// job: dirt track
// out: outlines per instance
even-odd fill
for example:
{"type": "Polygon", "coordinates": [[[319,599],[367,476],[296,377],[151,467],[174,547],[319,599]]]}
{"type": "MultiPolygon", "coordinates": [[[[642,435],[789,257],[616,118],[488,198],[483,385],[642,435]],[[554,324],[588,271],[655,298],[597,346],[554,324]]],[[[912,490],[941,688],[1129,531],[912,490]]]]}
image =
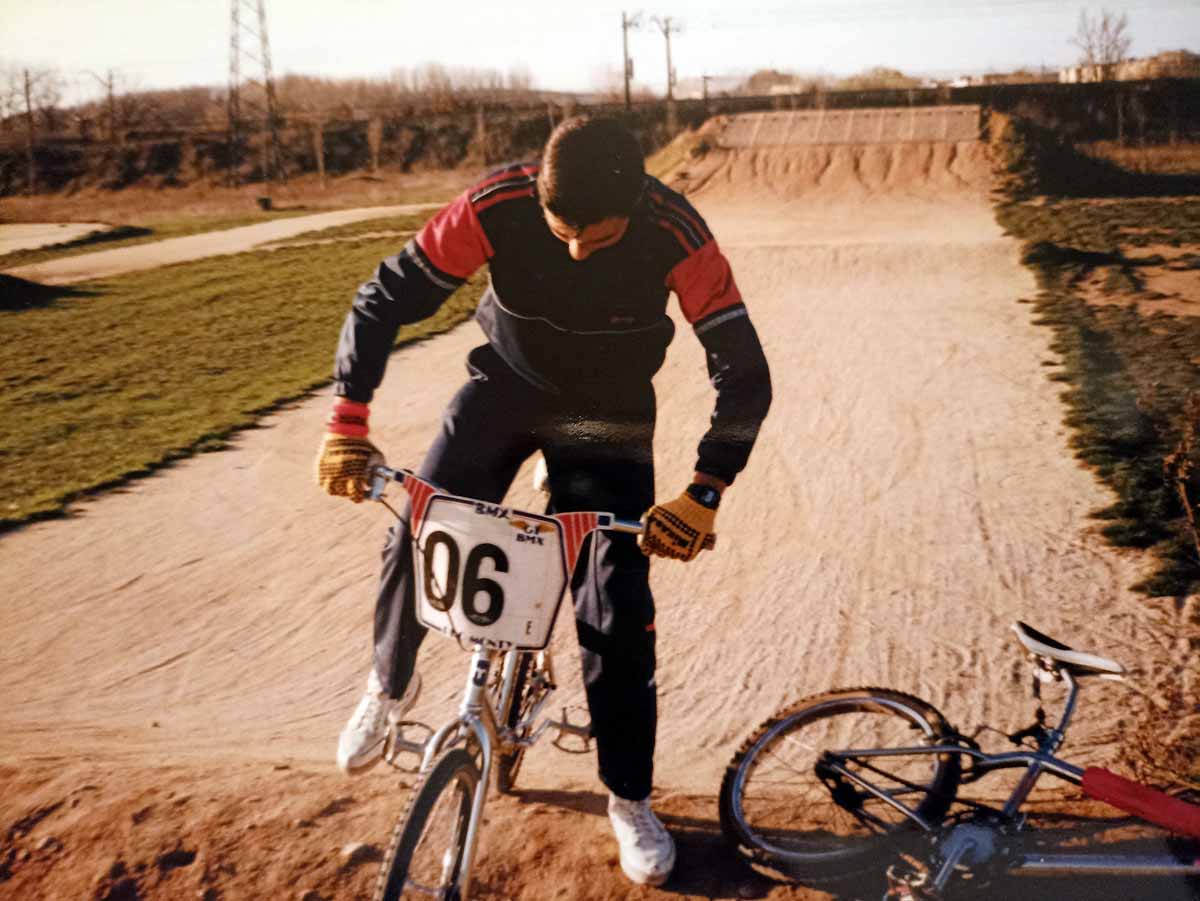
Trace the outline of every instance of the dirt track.
{"type": "Polygon", "coordinates": [[[103,223],[21,223],[19,224],[0,224],[0,255],[20,250],[37,248],[52,244],[66,242],[80,238],[93,232],[103,232],[111,227],[103,223]]]}
{"type": "MultiPolygon", "coordinates": [[[[745,875],[725,857],[714,831],[715,795],[722,769],[741,737],[782,702],[838,684],[885,684],[924,695],[964,729],[985,720],[1003,728],[1026,717],[1025,680],[1006,627],[1018,617],[1087,650],[1118,658],[1141,676],[1155,669],[1196,665],[1147,642],[1147,603],[1127,591],[1136,569],[1091,534],[1087,513],[1109,498],[1069,454],[1056,387],[1044,375],[1048,339],[1017,301],[1035,290],[1012,241],[999,234],[987,203],[987,169],[979,144],[930,149],[917,167],[886,153],[717,155],[690,177],[697,201],[728,253],[772,364],[776,402],[750,465],[721,508],[721,548],[690,565],[656,563],[661,705],[657,783],[669,820],[682,835],[681,875],[665,891],[629,890],[616,870],[593,775],[594,759],[535,748],[520,779],[528,794],[493,809],[492,823],[519,823],[485,839],[480,898],[810,897],[745,875]]],[[[372,588],[387,512],[328,500],[311,483],[311,465],[329,399],[324,393],[241,435],[233,451],[200,456],[79,507],[74,518],[32,526],[0,540],[0,683],[10,687],[0,720],[1,824],[57,803],[39,822],[10,834],[12,879],[0,883],[2,897],[102,897],[126,880],[145,898],[359,897],[374,867],[340,860],[336,850],[349,841],[379,842],[400,801],[386,802],[396,778],[379,772],[350,783],[333,773],[336,735],[359,693],[368,663],[372,588]],[[38,848],[51,834],[66,847],[38,848]]],[[[439,411],[464,378],[464,352],[482,339],[471,323],[396,355],[374,409],[374,434],[393,464],[414,464],[433,433],[439,411]]],[[[663,495],[683,486],[711,404],[701,349],[684,327],[659,378],[658,483],[663,495]]],[[[1088,694],[1067,746],[1076,764],[1110,760],[1127,694],[1100,687],[1088,694]]],[[[435,637],[420,662],[427,686],[417,714],[439,722],[462,687],[464,656],[435,637]]],[[[581,704],[572,629],[563,626],[555,639],[566,704],[581,704]]],[[[523,474],[509,501],[534,503],[523,474]]]]}

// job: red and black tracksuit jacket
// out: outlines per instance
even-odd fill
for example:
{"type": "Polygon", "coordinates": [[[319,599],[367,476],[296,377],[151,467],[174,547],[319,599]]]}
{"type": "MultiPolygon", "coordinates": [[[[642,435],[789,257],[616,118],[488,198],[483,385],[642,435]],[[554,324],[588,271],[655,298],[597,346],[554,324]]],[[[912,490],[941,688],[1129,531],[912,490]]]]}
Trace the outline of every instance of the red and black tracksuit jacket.
{"type": "Polygon", "coordinates": [[[496,354],[518,375],[542,392],[567,396],[646,386],[661,366],[675,329],[666,309],[670,293],[675,292],[682,312],[706,350],[710,379],[718,394],[710,428],[700,443],[696,469],[730,482],[744,466],[772,398],[768,366],[729,266],[705,222],[685,198],[649,176],[623,239],[579,262],[570,258],[566,245],[549,231],[537,196],[537,164],[516,164],[497,171],[473,186],[434,216],[399,254],[383,260],[373,278],[360,287],[341,333],[335,365],[336,393],[368,403],[381,379],[399,326],[427,318],[484,263],[489,265],[491,281],[475,315],[496,354]]]}

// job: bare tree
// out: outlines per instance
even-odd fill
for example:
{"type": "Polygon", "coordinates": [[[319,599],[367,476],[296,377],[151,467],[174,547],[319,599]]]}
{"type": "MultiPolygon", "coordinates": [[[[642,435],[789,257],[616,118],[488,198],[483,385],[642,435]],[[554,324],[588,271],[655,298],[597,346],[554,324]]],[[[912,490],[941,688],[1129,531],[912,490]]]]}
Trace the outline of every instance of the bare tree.
{"type": "Polygon", "coordinates": [[[6,65],[0,68],[0,123],[6,130],[14,128],[18,125],[17,115],[24,111],[23,87],[23,73],[21,69],[6,65]]]}
{"type": "Polygon", "coordinates": [[[1091,16],[1087,10],[1081,10],[1076,32],[1069,42],[1081,51],[1080,65],[1091,68],[1098,78],[1106,78],[1116,64],[1125,59],[1132,42],[1128,29],[1128,19],[1125,13],[1117,14],[1106,9],[1097,16],[1091,16]]]}

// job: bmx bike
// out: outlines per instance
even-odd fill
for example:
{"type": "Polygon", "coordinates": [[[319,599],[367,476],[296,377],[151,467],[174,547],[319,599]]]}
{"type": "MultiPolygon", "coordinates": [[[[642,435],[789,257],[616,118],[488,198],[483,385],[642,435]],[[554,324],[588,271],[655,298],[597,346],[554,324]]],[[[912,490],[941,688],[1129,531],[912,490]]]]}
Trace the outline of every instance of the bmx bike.
{"type": "Polygon", "coordinates": [[[643,524],[602,512],[576,512],[542,515],[448,494],[409,471],[375,466],[369,498],[382,501],[389,482],[400,483],[410,498],[417,617],[429,629],[454,639],[472,654],[458,714],[435,731],[413,722],[395,723],[384,758],[397,767],[409,755],[419,759],[419,779],[385,853],[374,896],[376,901],[418,898],[463,901],[469,897],[472,869],[490,775],[495,770],[497,791],[511,792],[525,751],[553,729],[555,746],[576,753],[588,751],[591,725],[571,722],[566,708],[559,720],[541,716],[556,686],[548,642],[586,536],[599,529],[639,534],[643,524]]]}
{"type": "Polygon", "coordinates": [[[1187,879],[1200,876],[1200,807],[1096,767],[1082,769],[1054,756],[1064,740],[1084,678],[1121,680],[1123,668],[1114,661],[1077,651],[1019,622],[1012,626],[1034,669],[1033,694],[1039,700],[1035,723],[1010,735],[984,725],[970,738],[955,730],[931,704],[910,695],[884,688],[840,689],[802,699],[772,716],[742,744],[727,768],[720,791],[719,817],[726,840],[755,868],[810,884],[835,883],[869,872],[887,873],[884,899],[941,899],[951,889],[983,884],[1000,875],[1114,875],[1187,879]],[[1085,795],[1107,803],[1181,839],[1167,838],[1160,854],[1048,850],[1020,809],[1044,772],[1081,786],[1085,795]],[[1025,769],[1001,809],[957,797],[958,787],[1003,769],[1025,769]],[[1039,699],[1042,683],[1062,683],[1067,691],[1059,723],[1049,725],[1039,699]],[[998,753],[984,752],[975,739],[987,731],[1002,735],[1021,750],[998,753]]]}

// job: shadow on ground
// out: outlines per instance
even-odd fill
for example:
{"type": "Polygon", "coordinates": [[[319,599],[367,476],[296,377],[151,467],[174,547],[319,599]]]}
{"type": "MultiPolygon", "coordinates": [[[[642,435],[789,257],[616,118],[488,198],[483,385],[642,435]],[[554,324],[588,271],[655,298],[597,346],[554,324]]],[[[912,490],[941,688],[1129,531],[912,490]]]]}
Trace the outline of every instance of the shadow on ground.
{"type": "Polygon", "coordinates": [[[10,275],[0,274],[0,312],[16,312],[50,306],[59,299],[65,297],[92,296],[93,292],[66,286],[51,286],[29,281],[10,275]]]}

